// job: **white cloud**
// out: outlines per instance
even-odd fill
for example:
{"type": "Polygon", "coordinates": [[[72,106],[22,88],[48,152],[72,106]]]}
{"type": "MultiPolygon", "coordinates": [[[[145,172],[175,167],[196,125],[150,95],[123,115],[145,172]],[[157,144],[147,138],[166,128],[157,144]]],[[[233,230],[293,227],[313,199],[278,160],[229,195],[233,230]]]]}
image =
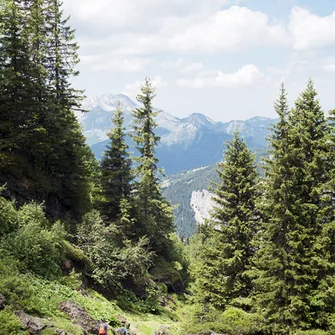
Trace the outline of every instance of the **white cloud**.
{"type": "Polygon", "coordinates": [[[202,71],[204,68],[204,67],[203,63],[199,62],[192,62],[187,64],[186,64],[184,68],[182,69],[182,73],[189,73],[202,71]]]}
{"type": "Polygon", "coordinates": [[[183,58],[180,57],[174,61],[165,61],[161,63],[162,68],[166,69],[173,70],[179,69],[183,67],[185,63],[183,59],[183,58]]]}
{"type": "Polygon", "coordinates": [[[287,45],[289,40],[286,29],[282,25],[272,22],[267,15],[259,11],[253,11],[245,7],[235,6],[224,8],[229,2],[228,0],[213,0],[207,1],[197,0],[146,0],[139,2],[135,0],[64,0],[66,11],[72,14],[73,18],[71,23],[78,27],[78,37],[81,45],[83,54],[91,53],[98,48],[100,52],[121,55],[134,55],[151,54],[163,52],[185,52],[194,51],[202,53],[211,53],[219,51],[230,51],[242,49],[251,46],[276,45],[287,45]]]}
{"type": "Polygon", "coordinates": [[[122,27],[122,30],[128,29],[134,31],[147,31],[149,27],[164,25],[164,20],[171,18],[186,17],[192,15],[201,13],[205,15],[209,13],[220,9],[221,7],[229,2],[228,0],[212,0],[208,1],[198,0],[140,0],[83,0],[64,0],[64,4],[66,11],[72,13],[74,17],[84,21],[99,22],[90,28],[99,30],[99,26],[107,25],[111,28],[117,29],[122,27]]]}
{"type": "Polygon", "coordinates": [[[323,69],[327,72],[329,72],[335,74],[335,62],[334,64],[330,64],[323,67],[323,69]]]}
{"type": "MultiPolygon", "coordinates": [[[[138,80],[133,83],[126,85],[124,90],[122,93],[134,99],[140,92],[140,89],[141,87],[144,83],[144,81],[143,81],[138,80]]],[[[167,87],[168,86],[168,82],[162,79],[162,77],[158,75],[157,75],[153,78],[151,78],[151,82],[154,88],[158,89],[167,87]]]]}
{"type": "Polygon", "coordinates": [[[335,74],[335,58],[329,58],[325,60],[324,60],[322,68],[325,72],[333,74],[335,74]]]}
{"type": "Polygon", "coordinates": [[[168,43],[170,48],[179,51],[192,51],[210,52],[238,50],[248,46],[259,45],[283,45],[287,44],[287,35],[285,29],[281,26],[277,24],[271,24],[267,15],[261,12],[253,11],[245,7],[234,6],[230,8],[218,12],[198,23],[195,23],[188,28],[171,37],[168,43]]]}
{"type": "MultiPolygon", "coordinates": [[[[233,1],[225,0],[143,0],[139,2],[135,0],[64,0],[66,12],[72,15],[71,24],[77,27],[78,37],[81,47],[81,56],[86,56],[99,50],[100,55],[105,56],[105,64],[107,60],[107,54],[127,58],[142,55],[151,55],[164,52],[179,53],[193,52],[202,53],[211,53],[242,50],[249,47],[260,46],[271,46],[292,47],[296,50],[304,50],[331,45],[335,45],[335,12],[328,16],[318,16],[301,7],[294,7],[291,12],[289,24],[285,26],[274,21],[266,14],[260,11],[255,11],[243,6],[226,6],[233,1]]],[[[197,70],[201,67],[198,63],[197,70]]]]}
{"type": "Polygon", "coordinates": [[[192,51],[202,53],[213,53],[223,51],[233,51],[252,46],[277,45],[289,45],[289,40],[286,29],[282,25],[270,23],[269,17],[265,14],[261,12],[253,11],[245,7],[233,6],[228,9],[216,11],[210,15],[200,17],[196,15],[166,21],[161,27],[161,30],[154,34],[144,34],[122,49],[123,53],[137,53],[141,54],[163,52],[177,52],[179,53],[192,51]]]}
{"type": "Polygon", "coordinates": [[[204,68],[204,64],[200,62],[188,62],[183,59],[183,58],[179,58],[174,61],[166,61],[161,63],[162,68],[170,70],[177,70],[182,73],[190,73],[199,72],[203,70],[204,68]]]}
{"type": "Polygon", "coordinates": [[[138,72],[143,70],[151,63],[151,59],[143,59],[139,58],[131,59],[123,58],[125,59],[114,59],[111,57],[110,59],[106,61],[107,60],[100,59],[100,61],[96,61],[92,66],[92,71],[101,71],[124,72],[129,73],[134,72],[138,72]]]}
{"type": "Polygon", "coordinates": [[[331,15],[322,17],[309,12],[308,10],[300,7],[296,7],[292,9],[290,21],[288,28],[294,42],[294,49],[299,50],[305,50],[335,45],[335,11],[331,15]]]}
{"type": "Polygon", "coordinates": [[[266,79],[265,75],[253,64],[248,64],[250,65],[245,65],[235,72],[231,73],[224,73],[219,71],[214,75],[210,72],[205,72],[193,79],[185,78],[177,80],[177,84],[180,86],[185,87],[195,88],[218,87],[230,87],[245,86],[249,86],[261,83],[262,81],[266,79]]]}

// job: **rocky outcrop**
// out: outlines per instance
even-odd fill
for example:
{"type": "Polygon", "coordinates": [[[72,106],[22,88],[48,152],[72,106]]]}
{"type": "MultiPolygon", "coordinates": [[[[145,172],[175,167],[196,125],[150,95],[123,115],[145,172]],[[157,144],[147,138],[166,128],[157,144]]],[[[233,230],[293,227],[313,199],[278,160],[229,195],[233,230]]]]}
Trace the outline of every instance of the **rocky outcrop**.
{"type": "Polygon", "coordinates": [[[61,311],[68,315],[72,321],[80,326],[85,334],[90,333],[97,333],[99,325],[99,321],[95,320],[81,307],[75,304],[74,302],[70,301],[65,301],[60,303],[58,307],[60,311],[61,311]]]}
{"type": "Polygon", "coordinates": [[[154,335],[169,335],[171,334],[170,327],[166,326],[161,326],[158,330],[154,332],[154,335]]]}
{"type": "Polygon", "coordinates": [[[204,189],[200,191],[193,191],[191,196],[190,205],[194,212],[194,217],[198,225],[200,225],[204,223],[205,219],[209,218],[210,214],[209,213],[213,206],[212,197],[214,195],[207,190],[204,189]]]}
{"type": "Polygon", "coordinates": [[[27,314],[22,311],[18,311],[14,313],[20,320],[23,325],[24,329],[29,331],[28,332],[31,334],[39,334],[43,329],[47,327],[46,320],[31,316],[27,314]]]}

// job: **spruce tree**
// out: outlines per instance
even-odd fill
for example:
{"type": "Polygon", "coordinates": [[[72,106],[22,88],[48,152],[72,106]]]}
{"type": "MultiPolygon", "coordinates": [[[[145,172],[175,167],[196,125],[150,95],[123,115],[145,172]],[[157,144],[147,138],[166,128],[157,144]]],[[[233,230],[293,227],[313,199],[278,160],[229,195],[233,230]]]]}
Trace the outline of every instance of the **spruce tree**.
{"type": "Polygon", "coordinates": [[[121,212],[124,212],[127,206],[125,201],[130,201],[133,177],[131,167],[132,162],[129,157],[128,146],[125,141],[125,137],[124,116],[119,102],[114,113],[112,120],[114,128],[109,131],[108,135],[110,142],[106,148],[101,161],[101,187],[103,199],[101,206],[101,212],[107,221],[110,222],[116,221],[120,216],[121,212]]]}
{"type": "Polygon", "coordinates": [[[270,329],[275,332],[290,332],[296,329],[308,329],[312,327],[324,327],[324,302],[319,296],[319,284],[327,265],[319,242],[324,226],[329,223],[325,221],[324,212],[329,206],[329,201],[323,196],[329,175],[328,150],[327,141],[329,130],[323,113],[317,99],[317,94],[311,81],[309,81],[307,87],[296,101],[294,109],[289,113],[284,88],[275,107],[280,118],[279,122],[274,128],[273,136],[270,140],[272,159],[267,162],[266,177],[266,185],[263,202],[263,208],[265,220],[259,239],[259,249],[255,258],[255,263],[258,269],[258,277],[255,281],[256,288],[254,296],[259,310],[264,313],[264,317],[270,329]]]}
{"type": "Polygon", "coordinates": [[[48,156],[48,160],[46,165],[57,185],[56,196],[62,199],[63,205],[71,209],[76,214],[81,214],[85,212],[90,205],[91,173],[90,168],[94,166],[94,159],[92,153],[85,143],[85,138],[82,133],[80,126],[74,114],[74,110],[79,108],[83,97],[82,92],[73,88],[71,84],[71,77],[79,75],[75,68],[79,61],[78,54],[78,45],[75,40],[74,31],[68,24],[69,18],[63,18],[62,3],[58,0],[48,0],[47,27],[47,33],[49,38],[48,53],[48,85],[50,93],[50,105],[53,111],[49,115],[49,139],[52,149],[52,153],[48,156]]]}
{"type": "Polygon", "coordinates": [[[10,180],[11,189],[10,193],[21,198],[19,202],[34,200],[45,201],[47,211],[53,216],[60,216],[69,211],[76,217],[87,209],[90,203],[90,168],[93,163],[93,155],[86,145],[84,136],[73,112],[80,104],[80,94],[71,87],[70,78],[78,73],[73,69],[78,61],[77,51],[78,47],[74,40],[73,32],[67,25],[67,20],[62,20],[61,4],[55,0],[2,0],[0,8],[1,19],[0,54],[0,125],[1,143],[0,169],[2,179],[10,180]]]}
{"type": "Polygon", "coordinates": [[[205,232],[207,236],[200,254],[199,264],[195,270],[196,284],[196,297],[202,304],[209,305],[222,309],[240,298],[247,298],[250,294],[252,287],[251,279],[247,273],[251,265],[251,260],[254,253],[252,241],[257,229],[258,216],[255,205],[258,195],[257,174],[254,157],[244,142],[236,133],[233,140],[227,144],[227,149],[224,155],[224,160],[217,165],[217,172],[219,176],[220,184],[215,184],[213,200],[214,207],[211,213],[211,219],[205,232]]]}
{"type": "Polygon", "coordinates": [[[137,100],[144,106],[136,108],[133,112],[134,124],[134,131],[132,137],[139,152],[139,156],[135,158],[137,164],[135,171],[138,180],[135,185],[136,190],[135,194],[136,198],[136,205],[138,213],[138,221],[139,234],[149,237],[150,247],[157,255],[167,259],[172,249],[169,234],[174,231],[173,217],[171,207],[162,195],[159,176],[160,172],[157,166],[158,159],[155,155],[155,149],[160,138],[155,133],[156,124],[155,118],[159,113],[153,109],[152,101],[155,96],[155,91],[148,78],[141,88],[141,93],[137,96],[137,100]]]}
{"type": "Polygon", "coordinates": [[[1,140],[0,144],[1,154],[1,172],[7,175],[11,175],[17,178],[21,178],[26,174],[32,172],[31,161],[31,154],[34,148],[34,144],[31,138],[41,129],[36,121],[39,117],[39,109],[40,105],[36,100],[36,92],[39,86],[36,79],[40,73],[38,68],[31,58],[30,53],[30,43],[29,34],[27,34],[28,17],[27,10],[21,5],[21,1],[9,0],[2,0],[0,8],[1,14],[0,59],[0,132],[1,140]]]}

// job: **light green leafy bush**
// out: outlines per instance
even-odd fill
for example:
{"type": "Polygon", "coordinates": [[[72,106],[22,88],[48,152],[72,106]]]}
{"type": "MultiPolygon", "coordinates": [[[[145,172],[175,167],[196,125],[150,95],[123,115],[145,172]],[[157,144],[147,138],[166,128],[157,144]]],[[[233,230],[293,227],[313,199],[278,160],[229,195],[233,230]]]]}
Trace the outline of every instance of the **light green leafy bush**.
{"type": "Polygon", "coordinates": [[[6,234],[7,234],[17,229],[17,212],[11,202],[5,200],[4,198],[0,197],[0,238],[6,234]]]}
{"type": "Polygon", "coordinates": [[[28,335],[28,332],[22,330],[22,325],[19,319],[15,316],[10,308],[6,307],[4,310],[0,311],[0,335],[16,335],[20,334],[24,335],[28,335]]]}
{"type": "Polygon", "coordinates": [[[299,330],[293,333],[293,335],[328,335],[332,333],[328,332],[327,332],[323,330],[319,329],[314,329],[310,330],[299,330]]]}
{"type": "Polygon", "coordinates": [[[234,334],[252,334],[256,333],[260,331],[261,324],[259,316],[256,314],[245,312],[244,310],[234,307],[229,307],[223,312],[222,317],[222,322],[226,325],[231,328],[234,334]]]}
{"type": "Polygon", "coordinates": [[[64,237],[64,231],[60,223],[56,223],[52,227],[48,229],[49,224],[45,217],[42,207],[32,203],[24,206],[18,211],[18,229],[14,232],[8,234],[1,240],[0,247],[4,252],[21,262],[22,270],[31,271],[39,275],[46,277],[54,277],[60,273],[60,262],[62,258],[62,241],[64,237]]]}

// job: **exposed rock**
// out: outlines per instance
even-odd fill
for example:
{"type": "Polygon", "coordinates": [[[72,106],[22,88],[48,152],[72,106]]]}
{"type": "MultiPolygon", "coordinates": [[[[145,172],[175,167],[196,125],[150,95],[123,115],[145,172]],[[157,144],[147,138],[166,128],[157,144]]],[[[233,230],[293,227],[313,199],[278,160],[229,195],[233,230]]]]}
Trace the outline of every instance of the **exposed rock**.
{"type": "Polygon", "coordinates": [[[4,308],[6,305],[7,301],[4,295],[0,294],[0,310],[4,309],[4,308]]]}
{"type": "Polygon", "coordinates": [[[43,329],[47,327],[47,326],[44,322],[48,321],[47,320],[31,316],[25,313],[22,310],[20,311],[15,312],[15,314],[20,320],[23,325],[25,330],[28,330],[30,334],[39,334],[43,329]]]}
{"type": "Polygon", "coordinates": [[[191,196],[190,205],[194,212],[194,216],[197,223],[199,225],[203,224],[205,219],[206,219],[210,216],[209,213],[213,206],[213,203],[211,199],[213,195],[213,194],[208,191],[204,189],[200,191],[193,191],[191,196]]]}
{"type": "Polygon", "coordinates": [[[161,326],[158,330],[154,332],[154,335],[169,335],[170,333],[170,327],[166,326],[161,326]]]}
{"type": "Polygon", "coordinates": [[[75,304],[74,302],[70,301],[65,301],[60,303],[58,307],[60,311],[64,312],[65,313],[69,316],[71,320],[81,326],[85,334],[90,333],[97,333],[99,325],[99,321],[94,320],[83,308],[75,304]]]}

